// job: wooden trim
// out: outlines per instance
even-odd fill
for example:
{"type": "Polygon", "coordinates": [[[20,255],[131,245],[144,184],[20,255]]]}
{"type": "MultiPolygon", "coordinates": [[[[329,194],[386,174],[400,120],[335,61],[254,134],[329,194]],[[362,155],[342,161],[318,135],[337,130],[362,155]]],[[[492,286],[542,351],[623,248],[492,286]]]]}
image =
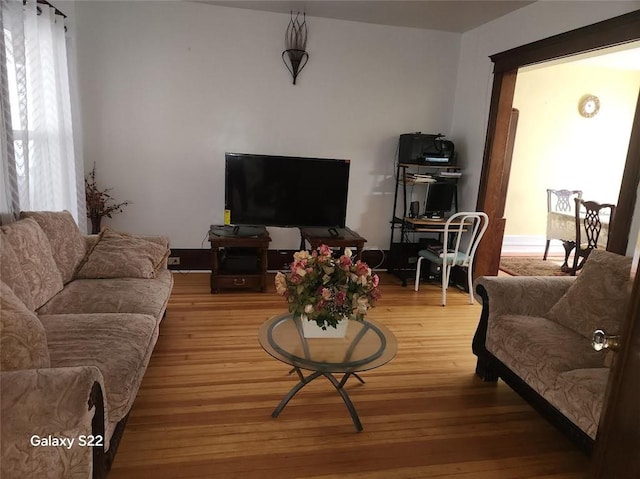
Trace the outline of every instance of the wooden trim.
{"type": "Polygon", "coordinates": [[[509,152],[513,150],[510,146],[510,135],[515,130],[511,125],[513,100],[517,75],[517,69],[509,72],[499,73],[494,76],[494,86],[492,95],[487,139],[480,188],[477,203],[477,210],[486,212],[489,217],[489,224],[486,232],[478,248],[474,270],[474,276],[491,275],[497,275],[505,222],[504,213],[511,162],[509,152]]]}
{"type": "Polygon", "coordinates": [[[628,151],[615,215],[615,220],[612,224],[609,233],[609,238],[607,246],[607,250],[622,255],[626,254],[634,209],[637,199],[637,188],[640,181],[640,92],[638,98],[636,105],[635,115],[631,132],[628,151]]]}
{"type": "Polygon", "coordinates": [[[504,72],[553,59],[565,57],[580,53],[635,41],[640,37],[640,9],[620,16],[566,32],[496,54],[489,56],[494,63],[494,73],[504,72]]]}

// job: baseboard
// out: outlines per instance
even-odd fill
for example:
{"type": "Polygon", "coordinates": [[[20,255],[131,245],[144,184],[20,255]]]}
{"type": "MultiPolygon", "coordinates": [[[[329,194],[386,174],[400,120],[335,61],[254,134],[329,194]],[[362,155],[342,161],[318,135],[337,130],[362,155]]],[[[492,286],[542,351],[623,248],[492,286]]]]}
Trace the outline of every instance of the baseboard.
{"type": "MultiPolygon", "coordinates": [[[[539,255],[541,258],[544,253],[546,238],[545,236],[537,235],[505,235],[503,239],[502,248],[502,254],[520,254],[539,255]]],[[[561,241],[559,240],[552,240],[550,244],[549,254],[554,255],[563,255],[565,251],[561,241]]]]}
{"type": "MultiPolygon", "coordinates": [[[[211,249],[191,249],[171,248],[170,258],[177,258],[178,264],[170,264],[168,268],[171,270],[194,271],[210,271],[212,266],[211,249]]],[[[299,250],[269,249],[267,259],[268,269],[274,271],[284,270],[288,269],[294,254],[299,250]]],[[[369,250],[365,249],[362,253],[362,260],[368,264],[372,269],[381,270],[387,269],[387,265],[388,251],[380,250],[369,250]]]]}

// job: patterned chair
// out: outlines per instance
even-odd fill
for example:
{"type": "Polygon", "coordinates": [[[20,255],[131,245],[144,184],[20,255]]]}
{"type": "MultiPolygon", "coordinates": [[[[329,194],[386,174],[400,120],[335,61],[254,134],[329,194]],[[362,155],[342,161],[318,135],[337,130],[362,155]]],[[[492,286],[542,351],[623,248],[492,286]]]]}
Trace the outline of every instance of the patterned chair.
{"type": "Polygon", "coordinates": [[[574,245],[567,241],[567,238],[563,238],[557,237],[557,229],[554,224],[554,217],[558,214],[574,215],[574,199],[581,199],[583,192],[580,190],[569,190],[563,189],[557,190],[551,189],[547,189],[547,229],[546,242],[543,260],[547,259],[548,252],[550,244],[550,239],[561,240],[565,249],[565,264],[574,245]]]}

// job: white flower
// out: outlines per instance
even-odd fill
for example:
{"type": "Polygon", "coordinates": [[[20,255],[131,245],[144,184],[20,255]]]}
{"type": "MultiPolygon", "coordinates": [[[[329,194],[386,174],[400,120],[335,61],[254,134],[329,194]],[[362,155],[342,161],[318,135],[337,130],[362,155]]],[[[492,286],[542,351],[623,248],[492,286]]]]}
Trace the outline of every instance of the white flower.
{"type": "Polygon", "coordinates": [[[309,259],[311,256],[308,251],[304,250],[297,252],[293,255],[295,261],[301,261],[305,259],[309,259]]]}
{"type": "Polygon", "coordinates": [[[366,314],[367,311],[369,307],[369,302],[368,298],[364,297],[360,297],[357,301],[357,307],[358,313],[365,314],[366,314]]]}
{"type": "Polygon", "coordinates": [[[281,295],[283,295],[286,291],[287,290],[286,279],[285,275],[281,272],[277,272],[275,279],[276,292],[281,295]]]}
{"type": "Polygon", "coordinates": [[[314,310],[313,305],[309,304],[307,304],[304,309],[304,312],[307,314],[311,314],[314,310]]]}
{"type": "Polygon", "coordinates": [[[351,249],[347,247],[344,251],[344,256],[350,258],[352,257],[352,253],[351,249]]]}

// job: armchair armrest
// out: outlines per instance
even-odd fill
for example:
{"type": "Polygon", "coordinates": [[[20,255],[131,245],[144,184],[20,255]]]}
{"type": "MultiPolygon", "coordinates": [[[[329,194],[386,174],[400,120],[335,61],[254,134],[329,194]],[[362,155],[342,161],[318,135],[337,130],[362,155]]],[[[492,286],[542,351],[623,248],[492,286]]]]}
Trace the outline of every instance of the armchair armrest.
{"type": "Polygon", "coordinates": [[[93,366],[70,367],[9,371],[0,371],[0,415],[2,426],[0,433],[0,476],[4,478],[37,477],[56,477],[91,478],[94,457],[104,454],[105,416],[102,393],[103,377],[98,368],[93,366]]]}
{"type": "Polygon", "coordinates": [[[477,279],[474,284],[474,288],[482,302],[482,310],[480,320],[472,344],[472,351],[478,358],[476,369],[476,374],[485,381],[496,381],[498,377],[498,362],[486,348],[486,340],[489,323],[504,315],[544,316],[556,302],[560,299],[575,280],[575,277],[494,277],[484,276],[477,279]]]}
{"type": "Polygon", "coordinates": [[[548,312],[551,308],[565,293],[575,280],[575,277],[555,276],[541,277],[527,277],[523,276],[509,277],[482,276],[475,281],[474,288],[483,301],[483,308],[488,304],[488,317],[495,317],[506,314],[511,314],[535,316],[541,316],[548,312]]]}

